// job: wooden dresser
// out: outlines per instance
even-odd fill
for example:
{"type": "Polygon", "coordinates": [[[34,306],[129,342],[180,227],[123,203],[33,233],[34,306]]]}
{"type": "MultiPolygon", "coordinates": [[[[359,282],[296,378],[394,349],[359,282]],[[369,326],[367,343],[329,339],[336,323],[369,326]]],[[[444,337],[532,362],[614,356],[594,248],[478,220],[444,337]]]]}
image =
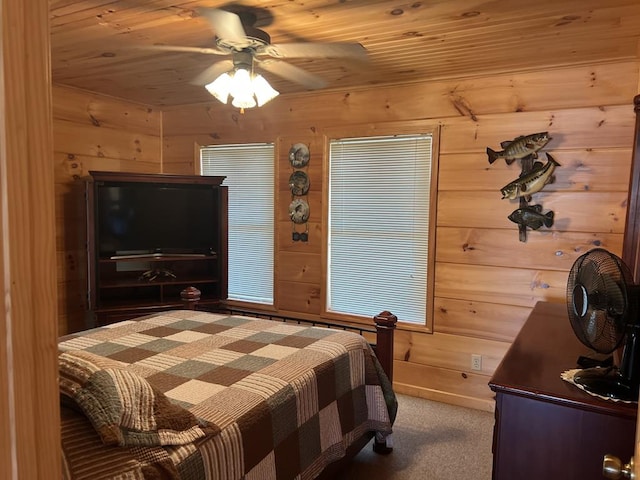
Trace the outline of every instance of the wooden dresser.
{"type": "Polygon", "coordinates": [[[602,480],[602,462],[604,454],[612,454],[626,462],[632,457],[634,448],[637,406],[598,399],[586,393],[560,378],[561,372],[577,367],[578,356],[590,354],[590,350],[577,339],[570,325],[565,304],[538,302],[489,383],[496,396],[496,404],[493,449],[493,480],[536,480],[549,479],[602,480]]]}

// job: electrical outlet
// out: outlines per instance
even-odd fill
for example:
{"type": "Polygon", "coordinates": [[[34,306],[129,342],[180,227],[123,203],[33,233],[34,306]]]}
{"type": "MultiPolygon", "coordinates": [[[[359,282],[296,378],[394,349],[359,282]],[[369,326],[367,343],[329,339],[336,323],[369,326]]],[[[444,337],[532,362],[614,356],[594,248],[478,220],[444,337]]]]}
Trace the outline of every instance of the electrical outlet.
{"type": "Polygon", "coordinates": [[[481,371],[482,369],[482,356],[478,354],[472,354],[471,357],[471,368],[472,370],[481,371]]]}

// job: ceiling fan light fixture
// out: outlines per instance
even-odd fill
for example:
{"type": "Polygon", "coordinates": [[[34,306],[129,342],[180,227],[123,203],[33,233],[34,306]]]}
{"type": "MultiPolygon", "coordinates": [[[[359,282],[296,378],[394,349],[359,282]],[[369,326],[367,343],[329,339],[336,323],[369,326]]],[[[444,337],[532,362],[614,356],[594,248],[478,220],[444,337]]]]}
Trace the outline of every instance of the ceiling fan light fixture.
{"type": "Polygon", "coordinates": [[[261,106],[278,96],[279,92],[272,87],[262,75],[256,74],[253,79],[253,87],[258,106],[261,106]]]}
{"type": "Polygon", "coordinates": [[[232,104],[235,107],[241,109],[241,113],[244,109],[256,107],[256,100],[252,95],[248,94],[244,94],[233,97],[232,104]]]}
{"type": "Polygon", "coordinates": [[[237,108],[244,109],[263,105],[279,95],[279,92],[272,87],[262,75],[253,74],[247,69],[243,67],[236,67],[235,71],[224,73],[204,87],[217,99],[225,105],[228,101],[228,97],[232,96],[232,105],[237,108]]]}
{"type": "Polygon", "coordinates": [[[229,73],[224,73],[219,76],[213,81],[205,86],[205,87],[209,92],[212,95],[221,102],[225,104],[227,103],[230,92],[232,88],[233,80],[229,73]]]}

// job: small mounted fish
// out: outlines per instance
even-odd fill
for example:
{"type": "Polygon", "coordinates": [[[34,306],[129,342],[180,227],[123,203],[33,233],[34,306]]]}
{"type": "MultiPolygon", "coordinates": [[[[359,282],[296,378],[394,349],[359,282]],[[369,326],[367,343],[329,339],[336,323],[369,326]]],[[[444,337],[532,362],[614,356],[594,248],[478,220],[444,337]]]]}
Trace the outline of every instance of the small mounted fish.
{"type": "Polygon", "coordinates": [[[497,152],[488,147],[486,150],[488,157],[489,163],[492,164],[497,160],[504,158],[508,166],[517,159],[523,158],[529,155],[533,155],[537,159],[537,152],[541,149],[552,139],[546,131],[525,136],[520,136],[511,141],[507,141],[501,142],[502,151],[497,152]]]}
{"type": "Polygon", "coordinates": [[[548,160],[546,164],[542,164],[542,162],[536,162],[532,170],[528,173],[524,175],[504,186],[501,190],[502,198],[515,199],[519,197],[528,197],[534,193],[539,192],[545,185],[551,181],[553,173],[556,167],[561,165],[547,153],[548,160]]]}
{"type": "Polygon", "coordinates": [[[554,212],[550,211],[545,214],[542,213],[542,205],[533,205],[531,206],[524,206],[513,211],[508,217],[508,219],[517,224],[526,226],[534,230],[536,230],[543,226],[550,228],[554,222],[554,212]]]}

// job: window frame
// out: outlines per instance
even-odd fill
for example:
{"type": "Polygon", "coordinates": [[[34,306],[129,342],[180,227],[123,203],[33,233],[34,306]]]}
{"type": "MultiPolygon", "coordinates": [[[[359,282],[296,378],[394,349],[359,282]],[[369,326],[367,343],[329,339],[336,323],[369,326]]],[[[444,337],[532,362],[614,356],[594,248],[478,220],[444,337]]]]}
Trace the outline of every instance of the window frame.
{"type": "MultiPolygon", "coordinates": [[[[435,278],[435,266],[437,214],[438,174],[440,131],[440,126],[431,122],[419,121],[417,122],[392,122],[380,124],[355,125],[339,128],[327,129],[323,131],[324,136],[325,152],[323,163],[323,213],[322,224],[326,227],[323,234],[322,249],[322,277],[323,281],[322,310],[322,317],[332,320],[344,321],[368,325],[371,321],[371,316],[348,314],[328,310],[327,305],[329,274],[329,207],[330,144],[331,140],[364,137],[381,137],[385,136],[429,134],[432,138],[431,165],[431,179],[429,197],[428,249],[427,268],[427,288],[425,293],[426,309],[426,318],[424,323],[404,322],[398,317],[398,326],[403,329],[429,333],[433,333],[435,278]]],[[[381,312],[371,312],[374,315],[381,312]]]]}

